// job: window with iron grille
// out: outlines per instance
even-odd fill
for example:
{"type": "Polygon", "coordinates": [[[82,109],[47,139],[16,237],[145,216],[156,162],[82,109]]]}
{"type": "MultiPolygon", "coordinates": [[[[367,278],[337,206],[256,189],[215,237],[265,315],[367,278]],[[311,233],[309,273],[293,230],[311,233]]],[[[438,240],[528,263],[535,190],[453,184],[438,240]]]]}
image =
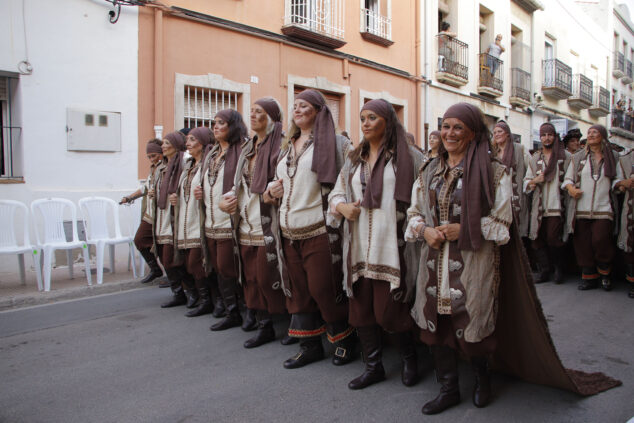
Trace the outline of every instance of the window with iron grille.
{"type": "Polygon", "coordinates": [[[237,92],[217,90],[213,89],[186,85],[184,88],[184,95],[183,126],[189,128],[193,128],[201,126],[211,127],[211,123],[216,113],[221,110],[229,108],[240,111],[239,105],[241,101],[241,93],[237,92]]]}
{"type": "Polygon", "coordinates": [[[22,178],[21,159],[21,128],[17,123],[13,112],[15,91],[17,87],[18,79],[5,76],[0,76],[0,122],[1,126],[0,137],[0,177],[5,178],[22,178]]]}

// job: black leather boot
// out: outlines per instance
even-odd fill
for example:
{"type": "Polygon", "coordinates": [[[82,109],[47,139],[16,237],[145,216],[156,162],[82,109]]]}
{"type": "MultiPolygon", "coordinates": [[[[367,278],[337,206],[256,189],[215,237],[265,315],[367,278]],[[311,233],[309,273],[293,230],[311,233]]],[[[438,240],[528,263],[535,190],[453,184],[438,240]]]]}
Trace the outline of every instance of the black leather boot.
{"type": "Polygon", "coordinates": [[[385,373],[382,362],[381,328],[377,325],[356,328],[361,343],[365,364],[365,371],[358,377],[349,382],[348,387],[354,390],[363,389],[373,384],[385,380],[385,373]]]}
{"type": "Polygon", "coordinates": [[[187,302],[186,307],[191,309],[195,307],[199,299],[199,294],[197,288],[196,290],[195,282],[191,276],[186,272],[182,269],[178,269],[179,273],[182,275],[182,279],[184,286],[184,292],[187,298],[187,302]]]}
{"type": "Polygon", "coordinates": [[[630,289],[628,293],[629,298],[634,298],[634,264],[626,264],[626,279],[629,283],[630,285],[630,289]]]}
{"type": "Polygon", "coordinates": [[[485,407],[490,403],[492,398],[490,382],[490,375],[488,367],[488,359],[484,356],[479,356],[477,357],[472,357],[471,361],[475,372],[475,384],[473,394],[473,402],[476,407],[481,408],[485,407]]]}
{"type": "Polygon", "coordinates": [[[243,331],[248,332],[252,331],[257,329],[258,325],[256,317],[256,310],[247,308],[245,313],[245,317],[244,319],[241,327],[243,331]]]}
{"type": "Polygon", "coordinates": [[[549,261],[546,247],[539,249],[535,249],[534,254],[538,271],[539,272],[533,274],[534,283],[540,283],[547,282],[550,278],[550,274],[549,261]]]}
{"type": "Polygon", "coordinates": [[[591,267],[582,267],[582,278],[578,286],[578,290],[589,290],[597,288],[599,282],[598,275],[595,268],[591,267]]]}
{"type": "Polygon", "coordinates": [[[356,338],[353,330],[346,320],[333,323],[327,323],[326,327],[329,341],[334,345],[335,349],[332,359],[332,363],[337,366],[344,365],[354,360],[355,356],[355,352],[356,338]],[[340,339],[333,342],[333,340],[339,338],[340,339]]]}
{"type": "Polygon", "coordinates": [[[564,251],[563,247],[552,247],[550,249],[554,270],[553,279],[554,283],[559,284],[563,283],[564,277],[564,251]]]}
{"type": "Polygon", "coordinates": [[[139,250],[141,255],[148,265],[150,272],[145,278],[141,280],[141,283],[148,283],[159,277],[163,276],[163,272],[159,265],[155,256],[150,250],[150,248],[144,248],[139,250]]]}
{"type": "Polygon", "coordinates": [[[187,299],[184,293],[181,280],[178,278],[178,274],[169,270],[167,272],[170,282],[170,286],[173,295],[171,300],[162,304],[161,303],[161,308],[169,308],[178,306],[185,305],[187,301],[187,299]]]}
{"type": "Polygon", "coordinates": [[[221,295],[218,283],[218,277],[220,276],[213,272],[208,278],[208,285],[210,289],[211,300],[213,305],[212,316],[216,318],[220,318],[225,316],[226,311],[222,296],[221,295]]]}
{"type": "Polygon", "coordinates": [[[444,346],[432,346],[436,369],[436,373],[437,379],[441,386],[440,392],[435,399],[425,404],[422,409],[422,413],[429,415],[437,414],[455,405],[459,404],[460,398],[457,359],[456,352],[451,348],[444,346]]]}
{"type": "Polygon", "coordinates": [[[209,314],[213,311],[213,304],[210,297],[209,288],[201,285],[197,289],[199,293],[199,297],[198,306],[185,314],[186,317],[196,317],[204,315],[209,314]]]}
{"type": "Polygon", "coordinates": [[[272,341],[275,340],[275,333],[271,317],[269,313],[265,311],[258,310],[256,314],[258,322],[258,329],[254,337],[244,342],[244,348],[255,348],[272,341]]]}
{"type": "Polygon", "coordinates": [[[403,332],[401,333],[397,333],[393,336],[402,361],[402,366],[401,377],[403,385],[410,387],[415,385],[419,380],[417,360],[417,354],[413,339],[409,332],[403,332]]]}
{"type": "Polygon", "coordinates": [[[610,265],[599,265],[598,268],[600,275],[601,285],[602,289],[606,291],[610,291],[612,289],[612,285],[610,275],[610,265]]]}
{"type": "Polygon", "coordinates": [[[324,352],[321,337],[308,337],[300,340],[300,351],[295,355],[284,362],[283,366],[288,369],[292,369],[299,368],[324,358],[324,352]]]}
{"type": "Polygon", "coordinates": [[[218,276],[218,283],[225,306],[225,317],[220,321],[210,327],[210,331],[220,331],[239,326],[242,324],[242,317],[239,309],[236,290],[237,282],[234,278],[225,278],[219,275],[218,276]]]}

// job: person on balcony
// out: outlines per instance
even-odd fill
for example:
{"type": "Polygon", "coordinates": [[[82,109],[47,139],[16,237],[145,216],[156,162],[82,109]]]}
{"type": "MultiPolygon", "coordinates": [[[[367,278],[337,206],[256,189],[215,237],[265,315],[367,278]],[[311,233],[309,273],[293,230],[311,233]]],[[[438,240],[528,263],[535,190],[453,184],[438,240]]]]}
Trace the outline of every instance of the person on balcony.
{"type": "Polygon", "coordinates": [[[504,46],[501,44],[502,38],[502,34],[497,34],[494,42],[487,47],[486,52],[488,55],[487,60],[490,73],[492,77],[494,77],[500,62],[500,56],[505,50],[504,46]]]}
{"type": "Polygon", "coordinates": [[[554,126],[547,122],[542,124],[539,131],[542,149],[534,153],[528,162],[528,166],[524,180],[524,192],[528,194],[532,193],[532,201],[530,207],[529,236],[531,240],[538,271],[534,278],[536,283],[547,282],[550,278],[550,269],[549,254],[552,259],[554,267],[554,282],[559,283],[563,282],[564,256],[564,245],[569,233],[564,231],[565,211],[568,197],[563,195],[561,185],[564,181],[564,177],[569,167],[571,156],[565,149],[554,126]]]}
{"type": "Polygon", "coordinates": [[[380,98],[364,104],[360,114],[363,137],[359,145],[349,154],[339,175],[335,187],[329,196],[328,224],[339,228],[343,220],[344,272],[344,287],[349,298],[349,323],[356,328],[361,343],[365,364],[365,371],[347,384],[350,389],[361,389],[385,379],[385,372],[382,363],[382,331],[392,334],[402,360],[401,380],[405,386],[413,386],[418,380],[417,358],[412,332],[414,323],[409,313],[414,296],[413,291],[418,264],[416,252],[417,244],[403,242],[406,212],[411,199],[412,185],[423,162],[423,153],[418,149],[407,144],[405,131],[390,103],[380,98]]]}
{"type": "Polygon", "coordinates": [[[454,67],[454,57],[451,40],[457,37],[457,34],[451,31],[451,25],[447,22],[443,21],[440,27],[440,31],[438,35],[438,70],[441,72],[451,72],[454,67]]]}
{"type": "Polygon", "coordinates": [[[287,298],[287,309],[292,314],[289,335],[300,339],[300,351],[283,363],[286,369],[298,368],[324,358],[324,352],[320,334],[326,332],[329,341],[335,346],[334,365],[344,365],[354,359],[354,344],[353,329],[348,323],[348,302],[342,286],[342,256],[340,231],[326,226],[325,215],[328,206],[327,195],[334,185],[351,142],[335,133],[335,125],[324,96],[316,90],[307,89],[297,95],[294,102],[293,113],[287,139],[283,142],[276,170],[277,179],[269,184],[264,196],[266,201],[278,203],[282,249],[278,249],[278,257],[282,268],[283,288],[287,298]]]}
{"type": "MultiPolygon", "coordinates": [[[[131,194],[122,198],[119,204],[130,204],[139,197],[143,197],[141,208],[142,219],[134,238],[134,244],[141,255],[148,265],[150,272],[141,282],[148,283],[155,279],[163,276],[163,272],[158,263],[156,256],[152,253],[151,249],[153,245],[153,232],[155,201],[154,196],[148,194],[154,192],[160,166],[163,162],[162,143],[161,139],[151,139],[146,146],[146,151],[147,157],[151,164],[150,172],[144,183],[138,190],[131,194]]],[[[161,282],[160,287],[169,287],[169,282],[165,283],[161,282]]]]}
{"type": "Polygon", "coordinates": [[[618,154],[609,146],[607,130],[601,125],[593,125],[587,132],[587,147],[575,154],[567,171],[563,185],[571,198],[566,221],[567,232],[573,234],[573,243],[577,262],[582,270],[582,279],[578,286],[579,291],[597,288],[600,280],[603,289],[609,291],[612,287],[610,276],[612,262],[616,252],[614,241],[615,223],[619,205],[612,189],[627,185],[623,180],[622,168],[618,165],[618,154]]]}
{"type": "Polygon", "coordinates": [[[582,137],[581,131],[577,128],[573,128],[567,132],[563,139],[564,144],[566,149],[569,153],[574,154],[581,148],[580,141],[582,137]]]}

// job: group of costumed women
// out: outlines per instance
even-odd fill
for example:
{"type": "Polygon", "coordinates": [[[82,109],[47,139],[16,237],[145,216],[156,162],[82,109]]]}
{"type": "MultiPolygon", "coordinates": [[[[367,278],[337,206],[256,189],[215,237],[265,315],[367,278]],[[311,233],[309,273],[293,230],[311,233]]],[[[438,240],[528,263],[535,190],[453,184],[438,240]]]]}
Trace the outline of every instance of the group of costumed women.
{"type": "MultiPolygon", "coordinates": [[[[600,373],[588,374],[563,368],[555,350],[535,290],[516,222],[524,207],[518,198],[524,184],[516,179],[518,154],[507,146],[498,158],[490,153],[489,134],[480,110],[464,102],[450,107],[444,116],[435,157],[427,157],[407,140],[407,135],[391,104],[381,99],[368,101],[359,112],[363,137],[356,147],[346,138],[336,134],[332,115],[322,94],[309,88],[296,96],[286,137],[282,131],[282,110],[274,98],[261,98],[251,106],[251,139],[239,112],[229,109],[216,113],[212,130],[202,127],[192,129],[187,136],[177,131],[162,139],[163,160],[156,160],[148,179],[146,208],[136,242],[155,275],[161,274],[153,253],[160,259],[170,281],[173,298],[162,307],[188,305],[190,317],[210,313],[223,318],[210,327],[212,331],[240,326],[258,331],[243,346],[250,349],[276,339],[272,316],[291,316],[282,344],[299,343],[299,351],[282,364],[292,370],[324,358],[322,335],[327,334],[334,366],[352,362],[359,342],[366,367],[360,376],[348,382],[349,389],[363,389],[386,378],[381,355],[388,338],[401,354],[403,385],[412,386],[418,382],[417,347],[421,342],[431,347],[441,388],[439,396],[423,406],[423,414],[436,414],[460,401],[457,364],[459,354],[471,360],[477,376],[472,400],[477,407],[486,406],[492,399],[489,372],[492,368],[527,380],[591,395],[621,383],[600,373]],[[246,303],[245,319],[241,316],[242,300],[246,303]]],[[[158,144],[148,143],[148,156],[158,144]]]]}

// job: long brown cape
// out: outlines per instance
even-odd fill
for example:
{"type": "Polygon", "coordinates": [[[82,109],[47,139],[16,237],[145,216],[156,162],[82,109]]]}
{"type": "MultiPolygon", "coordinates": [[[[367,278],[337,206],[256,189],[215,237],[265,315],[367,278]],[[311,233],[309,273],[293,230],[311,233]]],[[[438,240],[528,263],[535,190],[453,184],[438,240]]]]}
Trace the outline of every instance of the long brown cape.
{"type": "Polygon", "coordinates": [[[508,244],[500,248],[501,280],[499,291],[499,311],[496,328],[497,349],[492,359],[492,367],[504,373],[516,376],[529,382],[546,385],[571,391],[586,396],[595,394],[620,385],[621,381],[609,377],[602,373],[590,373],[564,368],[552,340],[544,314],[533,283],[527,256],[520,239],[516,225],[512,223],[511,228],[511,239],[508,244]]]}

